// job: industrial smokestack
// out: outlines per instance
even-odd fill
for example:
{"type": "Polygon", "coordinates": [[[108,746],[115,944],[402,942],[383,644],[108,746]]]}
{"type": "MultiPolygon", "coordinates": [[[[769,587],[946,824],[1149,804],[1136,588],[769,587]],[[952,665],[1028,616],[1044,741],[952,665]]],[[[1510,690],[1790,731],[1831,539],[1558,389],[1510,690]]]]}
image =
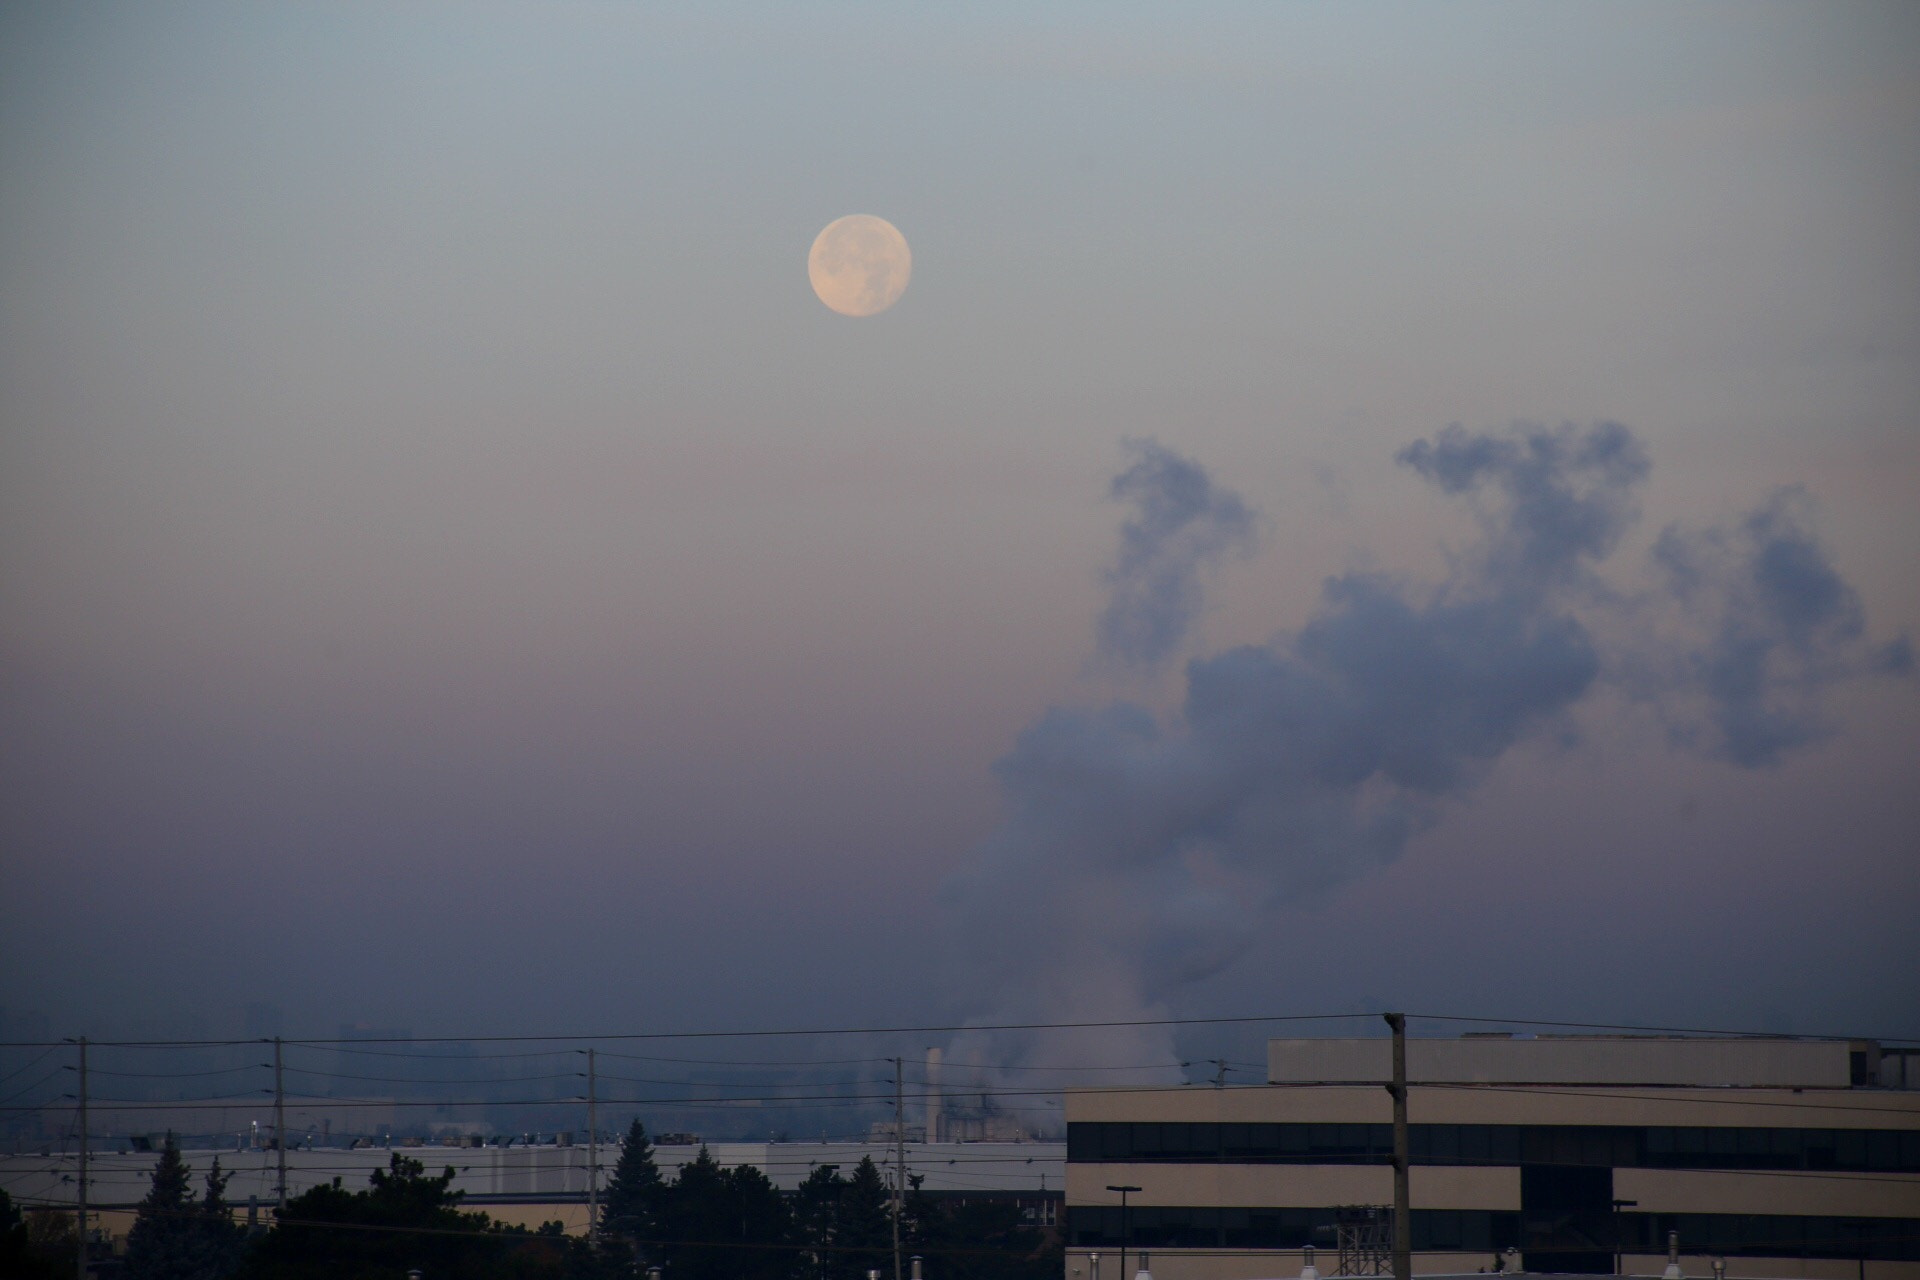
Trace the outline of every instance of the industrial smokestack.
{"type": "Polygon", "coordinates": [[[927,1050],[926,1066],[927,1076],[927,1087],[925,1119],[925,1141],[930,1142],[943,1141],[942,1127],[943,1123],[940,1069],[942,1060],[942,1050],[938,1047],[932,1047],[927,1050]]]}

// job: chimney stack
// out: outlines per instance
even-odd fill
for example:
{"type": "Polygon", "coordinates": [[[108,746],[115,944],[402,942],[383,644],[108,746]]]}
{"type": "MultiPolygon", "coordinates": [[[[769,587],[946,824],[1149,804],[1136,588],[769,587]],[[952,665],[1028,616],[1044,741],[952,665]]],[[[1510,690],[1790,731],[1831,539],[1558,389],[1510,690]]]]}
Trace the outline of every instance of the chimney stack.
{"type": "Polygon", "coordinates": [[[944,1141],[940,1071],[942,1059],[942,1050],[936,1046],[927,1050],[926,1066],[927,1074],[927,1094],[925,1106],[925,1141],[930,1143],[944,1141]]]}

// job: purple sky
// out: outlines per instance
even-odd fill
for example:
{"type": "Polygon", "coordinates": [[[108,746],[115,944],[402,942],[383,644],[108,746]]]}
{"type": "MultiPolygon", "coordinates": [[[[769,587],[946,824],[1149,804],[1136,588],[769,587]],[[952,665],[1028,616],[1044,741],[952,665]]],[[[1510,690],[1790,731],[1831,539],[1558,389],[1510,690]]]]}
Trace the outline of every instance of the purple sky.
{"type": "MultiPolygon", "coordinates": [[[[1010,1001],[970,959],[994,917],[1036,916],[1031,985],[1088,960],[1089,912],[1119,881],[1048,851],[956,907],[955,889],[1014,831],[994,767],[1050,709],[1137,703],[1178,737],[1186,660],[1287,640],[1324,614],[1323,580],[1369,572],[1419,600],[1482,547],[1469,505],[1394,458],[1454,422],[1503,440],[1509,423],[1625,423],[1651,462],[1605,574],[1622,599],[1661,591],[1647,556],[1664,527],[1734,529],[1782,486],[1804,485],[1819,553],[1864,606],[1865,633],[1816,696],[1821,734],[1751,768],[1673,739],[1678,694],[1632,697],[1617,672],[1505,743],[1388,858],[1284,890],[1297,854],[1278,839],[1224,968],[1132,998],[1189,1014],[1378,1008],[1920,1036],[1920,684],[1863,673],[1867,650],[1920,629],[1920,164],[1920,18],[1906,5],[1218,7],[1200,13],[1115,6],[927,12],[499,6],[474,10],[17,4],[0,19],[0,1005],[49,1013],[59,1033],[237,1029],[245,1002],[278,1003],[295,1035],[359,1021],[451,1032],[875,1023],[988,1015],[1010,1001]],[[1248,554],[1231,537],[1195,562],[1196,609],[1158,662],[1115,661],[1098,647],[1132,504],[1108,493],[1146,439],[1193,463],[1252,512],[1248,554]],[[832,314],[807,289],[806,247],[830,219],[883,215],[913,244],[913,285],[893,311],[859,322],[832,314]]],[[[1627,653],[1643,614],[1582,603],[1605,655],[1627,653]]],[[[1152,969],[1157,919],[1112,946],[1152,969]]]]}

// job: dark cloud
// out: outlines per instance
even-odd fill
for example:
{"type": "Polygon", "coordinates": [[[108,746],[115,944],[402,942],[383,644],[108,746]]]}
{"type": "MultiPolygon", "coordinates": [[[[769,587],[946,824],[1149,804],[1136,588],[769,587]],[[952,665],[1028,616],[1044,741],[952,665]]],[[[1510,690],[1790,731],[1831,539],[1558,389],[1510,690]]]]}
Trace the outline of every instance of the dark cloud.
{"type": "Polygon", "coordinates": [[[1250,550],[1254,536],[1254,515],[1237,494],[1215,485],[1202,467],[1149,440],[1129,443],[1135,462],[1111,481],[1111,497],[1134,505],[1136,513],[1122,525],[1120,552],[1107,577],[1112,596],[1097,625],[1101,656],[1133,666],[1153,667],[1173,655],[1201,610],[1200,570],[1229,554],[1250,550]]]}
{"type": "MultiPolygon", "coordinates": [[[[1543,732],[1570,738],[1574,709],[1610,683],[1607,643],[1645,602],[1611,589],[1597,572],[1634,520],[1648,460],[1626,427],[1608,423],[1476,434],[1452,426],[1399,452],[1399,460],[1428,483],[1473,502],[1484,535],[1429,587],[1356,572],[1328,580],[1317,613],[1297,632],[1189,662],[1184,705],[1165,720],[1134,704],[1046,712],[997,766],[1006,804],[1004,821],[948,893],[971,958],[964,976],[993,1015],[1021,1019],[1128,1017],[1162,1006],[1176,987],[1230,965],[1272,904],[1327,888],[1397,858],[1447,798],[1463,795],[1514,745],[1543,732]]],[[[1665,534],[1657,551],[1672,599],[1717,618],[1711,639],[1686,655],[1647,663],[1673,673],[1658,700],[1705,699],[1716,736],[1707,749],[1741,766],[1765,763],[1809,737],[1823,690],[1868,668],[1860,602],[1803,527],[1798,493],[1785,492],[1731,533],[1665,534]]],[[[1223,505],[1199,468],[1151,445],[1114,486],[1142,506],[1125,528],[1114,601],[1102,623],[1103,648],[1134,618],[1130,656],[1165,652],[1199,607],[1195,565],[1244,523],[1242,504],[1223,505]]],[[[993,1052],[1018,1059],[1026,1047],[1000,1043],[993,1052]]],[[[1879,659],[1881,669],[1906,661],[1900,648],[1879,659]]]]}

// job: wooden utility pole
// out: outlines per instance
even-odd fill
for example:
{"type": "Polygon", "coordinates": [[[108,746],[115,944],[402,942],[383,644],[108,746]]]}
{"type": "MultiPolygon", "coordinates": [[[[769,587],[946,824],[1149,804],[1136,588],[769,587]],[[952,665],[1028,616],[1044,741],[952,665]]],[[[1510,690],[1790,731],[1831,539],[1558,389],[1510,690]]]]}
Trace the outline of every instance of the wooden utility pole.
{"type": "Polygon", "coordinates": [[[894,1280],[903,1280],[902,1267],[901,1225],[904,1206],[905,1166],[904,1161],[904,1117],[902,1077],[903,1073],[903,1059],[897,1055],[893,1060],[895,1068],[895,1107],[896,1165],[893,1191],[892,1240],[893,1246],[894,1280]]]}
{"type": "Polygon", "coordinates": [[[284,1218],[287,1202],[286,1153],[286,1132],[284,1116],[284,1094],[282,1048],[282,1039],[277,1035],[274,1040],[275,1118],[275,1142],[277,1158],[277,1202],[280,1217],[284,1218]]]}
{"type": "Polygon", "coordinates": [[[598,1166],[596,1049],[591,1047],[586,1050],[587,1055],[588,1149],[589,1154],[588,1169],[589,1211],[588,1234],[589,1244],[598,1244],[598,1205],[597,1172],[598,1166]]]}
{"type": "Polygon", "coordinates": [[[1405,1014],[1389,1013],[1384,1016],[1392,1031],[1392,1083],[1388,1086],[1393,1102],[1393,1145],[1394,1207],[1392,1249],[1392,1264],[1395,1280],[1411,1280],[1411,1221],[1409,1175],[1409,1141],[1406,1066],[1405,1014]]]}
{"type": "Polygon", "coordinates": [[[88,1084],[87,1039],[83,1036],[78,1038],[78,1079],[77,1106],[78,1165],[77,1188],[77,1280],[87,1280],[88,1272],[87,1246],[88,1186],[88,1084]]]}

